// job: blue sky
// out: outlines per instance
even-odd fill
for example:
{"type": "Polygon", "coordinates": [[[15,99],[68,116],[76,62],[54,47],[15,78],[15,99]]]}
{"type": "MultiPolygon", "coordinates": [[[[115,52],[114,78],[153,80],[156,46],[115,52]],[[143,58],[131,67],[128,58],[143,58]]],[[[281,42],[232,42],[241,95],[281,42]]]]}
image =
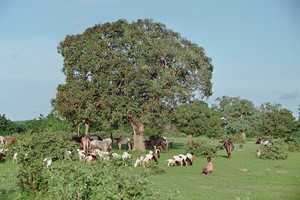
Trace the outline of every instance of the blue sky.
{"type": "Polygon", "coordinates": [[[213,80],[213,96],[208,99],[208,103],[214,103],[215,98],[224,96],[239,97],[250,100],[258,107],[264,102],[279,103],[284,107],[292,111],[294,116],[298,118],[298,110],[300,102],[300,1],[296,0],[190,0],[183,1],[175,0],[64,0],[57,1],[45,0],[29,0],[25,1],[9,0],[0,0],[0,114],[5,114],[8,119],[15,120],[24,120],[38,118],[40,114],[47,115],[51,110],[50,100],[55,97],[57,84],[63,83],[65,78],[61,72],[63,61],[62,56],[57,53],[57,45],[68,35],[81,33],[87,28],[99,23],[112,22],[121,18],[126,19],[130,22],[138,19],[151,18],[155,21],[163,23],[169,28],[179,33],[184,37],[204,48],[208,56],[212,58],[214,67],[213,80]]]}

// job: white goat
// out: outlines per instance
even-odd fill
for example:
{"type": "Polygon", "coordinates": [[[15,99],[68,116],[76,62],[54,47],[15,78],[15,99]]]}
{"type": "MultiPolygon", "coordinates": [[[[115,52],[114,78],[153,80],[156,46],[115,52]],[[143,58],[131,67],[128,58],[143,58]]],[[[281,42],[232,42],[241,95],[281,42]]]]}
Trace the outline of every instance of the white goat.
{"type": "Polygon", "coordinates": [[[93,154],[94,152],[96,156],[97,155],[101,158],[99,159],[105,160],[109,160],[109,153],[98,149],[94,149],[93,152],[93,154]]]}
{"type": "Polygon", "coordinates": [[[2,136],[0,136],[0,146],[4,145],[4,139],[6,139],[2,136]]]}
{"type": "Polygon", "coordinates": [[[134,166],[135,167],[140,166],[144,166],[144,158],[146,157],[143,156],[141,156],[137,158],[135,163],[134,166]]]}
{"type": "Polygon", "coordinates": [[[81,162],[85,160],[86,154],[85,156],[85,151],[83,150],[77,149],[78,155],[79,155],[79,159],[81,162]]]}
{"type": "Polygon", "coordinates": [[[68,150],[68,151],[65,152],[65,159],[71,159],[72,155],[72,152],[68,150]]]}
{"type": "Polygon", "coordinates": [[[124,161],[124,159],[128,159],[132,158],[130,154],[127,152],[123,152],[122,156],[121,156],[124,161]]]}
{"type": "Polygon", "coordinates": [[[13,164],[15,162],[17,162],[17,158],[18,154],[16,151],[13,156],[13,161],[12,159],[13,164]]]}
{"type": "Polygon", "coordinates": [[[121,158],[121,155],[117,153],[112,153],[112,157],[117,159],[121,158]]]}
{"type": "Polygon", "coordinates": [[[173,159],[167,159],[166,162],[167,160],[167,165],[170,166],[176,166],[176,161],[173,159]]]}
{"type": "Polygon", "coordinates": [[[257,157],[260,157],[261,155],[261,150],[259,148],[256,152],[257,157]]]}
{"type": "Polygon", "coordinates": [[[52,164],[52,159],[50,158],[45,158],[43,161],[43,162],[46,167],[46,168],[50,168],[52,164]]]}

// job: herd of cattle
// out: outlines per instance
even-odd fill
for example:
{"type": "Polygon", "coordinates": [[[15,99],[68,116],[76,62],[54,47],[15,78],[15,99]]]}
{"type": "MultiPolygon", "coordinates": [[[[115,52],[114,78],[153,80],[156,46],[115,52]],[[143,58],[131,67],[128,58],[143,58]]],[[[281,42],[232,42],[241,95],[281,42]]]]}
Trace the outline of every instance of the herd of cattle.
{"type": "MultiPolygon", "coordinates": [[[[97,159],[103,160],[116,159],[121,159],[123,160],[132,158],[132,156],[126,151],[121,154],[116,153],[111,151],[114,149],[112,148],[113,142],[118,146],[119,150],[121,150],[123,145],[127,145],[127,150],[132,150],[132,142],[130,138],[113,137],[85,136],[79,137],[73,137],[71,140],[78,144],[77,150],[79,161],[87,163],[91,165],[96,162],[97,159]]],[[[172,148],[172,142],[168,141],[168,139],[164,137],[159,137],[153,136],[146,140],[145,141],[145,146],[151,149],[146,155],[142,155],[138,157],[133,165],[135,167],[141,166],[145,167],[152,161],[157,163],[160,156],[161,151],[165,152],[172,148]]],[[[183,166],[192,165],[195,157],[192,153],[183,154],[175,155],[171,158],[166,160],[168,166],[183,166]]],[[[17,138],[13,136],[4,137],[0,135],[0,147],[4,147],[7,145],[13,145],[17,143],[17,138]]],[[[231,158],[231,153],[234,149],[234,143],[230,140],[224,140],[220,141],[222,145],[225,149],[229,158],[231,158]]],[[[52,158],[46,158],[42,161],[47,168],[50,168],[52,164],[52,158]]],[[[255,144],[260,144],[263,146],[272,144],[272,141],[264,141],[259,138],[255,144]]],[[[8,150],[9,149],[0,149],[0,161],[3,161],[8,150]]],[[[194,148],[199,148],[199,143],[191,140],[186,144],[194,148]]],[[[65,151],[65,159],[72,159],[72,151],[65,151]]],[[[13,158],[13,162],[16,162],[18,153],[14,152],[13,158]]],[[[258,157],[259,155],[260,157],[261,151],[260,149],[256,152],[258,157]]]]}

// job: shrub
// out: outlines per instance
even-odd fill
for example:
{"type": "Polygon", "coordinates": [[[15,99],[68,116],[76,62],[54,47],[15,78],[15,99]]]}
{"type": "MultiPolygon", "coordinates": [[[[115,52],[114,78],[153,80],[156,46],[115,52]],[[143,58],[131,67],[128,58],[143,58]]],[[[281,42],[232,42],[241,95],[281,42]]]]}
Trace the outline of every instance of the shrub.
{"type": "Polygon", "coordinates": [[[200,140],[196,142],[199,143],[199,147],[196,148],[189,146],[186,145],[186,153],[193,153],[196,157],[200,157],[213,156],[216,154],[219,149],[221,149],[221,145],[220,144],[216,144],[213,140],[205,138],[203,138],[200,140]]]}
{"type": "Polygon", "coordinates": [[[287,152],[287,148],[286,146],[279,143],[277,143],[273,145],[266,145],[268,146],[261,147],[261,154],[260,158],[265,159],[278,160],[283,159],[283,160],[287,159],[288,154],[287,152]]]}
{"type": "Polygon", "coordinates": [[[38,193],[46,190],[48,186],[47,184],[47,180],[45,176],[45,170],[43,164],[43,158],[50,157],[54,161],[63,159],[66,151],[71,149],[75,149],[74,143],[70,141],[69,136],[65,133],[60,132],[54,133],[29,133],[22,135],[20,135],[17,149],[19,160],[21,167],[18,176],[18,185],[23,193],[28,194],[32,194],[37,195],[38,193]]]}
{"type": "Polygon", "coordinates": [[[300,138],[295,137],[291,137],[287,139],[286,137],[285,142],[286,142],[288,146],[288,150],[292,152],[300,152],[300,138]]]}
{"type": "Polygon", "coordinates": [[[61,165],[48,171],[48,188],[47,193],[43,194],[43,197],[61,199],[152,199],[152,191],[147,187],[148,183],[145,177],[138,173],[132,174],[126,174],[122,168],[116,166],[109,162],[96,162],[94,166],[89,166],[83,163],[78,164],[73,161],[63,161],[61,165]]]}

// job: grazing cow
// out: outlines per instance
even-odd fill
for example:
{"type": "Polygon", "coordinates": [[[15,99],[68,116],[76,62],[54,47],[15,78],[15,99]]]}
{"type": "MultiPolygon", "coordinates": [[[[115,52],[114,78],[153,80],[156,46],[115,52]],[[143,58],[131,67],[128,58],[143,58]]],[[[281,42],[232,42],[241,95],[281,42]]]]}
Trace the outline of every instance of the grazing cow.
{"type": "Polygon", "coordinates": [[[262,140],[260,137],[256,142],[256,144],[261,144],[263,146],[270,145],[274,144],[270,141],[272,140],[262,140]]]}
{"type": "Polygon", "coordinates": [[[231,153],[234,149],[234,145],[230,139],[228,140],[226,140],[220,141],[225,149],[229,158],[231,158],[231,153]]]}
{"type": "Polygon", "coordinates": [[[196,142],[192,140],[188,141],[187,145],[190,147],[194,148],[198,148],[199,147],[199,143],[196,142]]]}
{"type": "Polygon", "coordinates": [[[156,146],[157,148],[161,148],[162,152],[163,151],[167,150],[167,142],[165,138],[161,137],[150,137],[149,139],[144,141],[145,145],[149,148],[153,149],[153,151],[155,151],[154,147],[156,146]]]}
{"type": "Polygon", "coordinates": [[[119,138],[113,138],[113,142],[115,142],[118,146],[120,151],[122,146],[122,145],[126,145],[128,146],[128,150],[131,150],[132,149],[131,140],[130,138],[123,138],[117,137],[119,138]]]}

